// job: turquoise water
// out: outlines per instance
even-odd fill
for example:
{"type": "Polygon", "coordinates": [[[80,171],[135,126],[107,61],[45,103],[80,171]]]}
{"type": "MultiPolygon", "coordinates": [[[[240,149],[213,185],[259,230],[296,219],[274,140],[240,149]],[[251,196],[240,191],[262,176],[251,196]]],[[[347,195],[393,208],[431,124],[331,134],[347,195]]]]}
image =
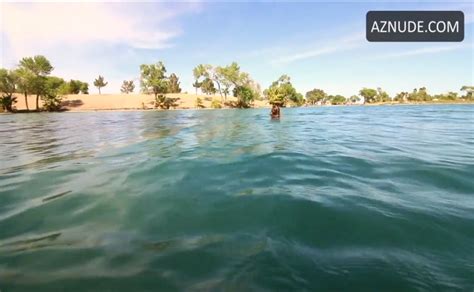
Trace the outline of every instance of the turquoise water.
{"type": "Polygon", "coordinates": [[[281,121],[270,121],[267,110],[226,110],[204,111],[66,113],[0,115],[0,291],[166,291],[173,290],[202,291],[302,290],[423,291],[447,290],[474,291],[474,105],[439,106],[340,107],[283,109],[281,121]]]}

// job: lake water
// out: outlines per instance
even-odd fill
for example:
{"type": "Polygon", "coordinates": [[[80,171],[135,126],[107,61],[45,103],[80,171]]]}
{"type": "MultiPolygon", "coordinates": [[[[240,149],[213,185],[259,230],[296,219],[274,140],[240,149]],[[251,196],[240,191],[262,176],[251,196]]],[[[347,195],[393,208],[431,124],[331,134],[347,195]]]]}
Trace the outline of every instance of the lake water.
{"type": "Polygon", "coordinates": [[[314,290],[348,291],[455,290],[474,291],[474,105],[441,105],[434,106],[339,107],[283,109],[281,121],[270,121],[267,109],[195,111],[58,113],[0,115],[0,291],[6,291],[152,291],[185,290],[189,291],[314,290]]]}

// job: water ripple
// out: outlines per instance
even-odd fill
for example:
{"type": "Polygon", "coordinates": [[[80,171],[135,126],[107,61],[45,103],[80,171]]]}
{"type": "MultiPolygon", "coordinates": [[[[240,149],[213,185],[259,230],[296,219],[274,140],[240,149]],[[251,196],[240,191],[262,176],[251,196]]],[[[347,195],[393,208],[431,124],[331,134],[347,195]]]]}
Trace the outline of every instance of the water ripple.
{"type": "Polygon", "coordinates": [[[474,106],[441,106],[344,107],[283,109],[280,122],[269,121],[267,110],[170,111],[166,112],[121,112],[0,115],[0,157],[0,290],[39,290],[238,290],[368,290],[469,291],[474,289],[474,257],[472,251],[474,244],[474,106]]]}

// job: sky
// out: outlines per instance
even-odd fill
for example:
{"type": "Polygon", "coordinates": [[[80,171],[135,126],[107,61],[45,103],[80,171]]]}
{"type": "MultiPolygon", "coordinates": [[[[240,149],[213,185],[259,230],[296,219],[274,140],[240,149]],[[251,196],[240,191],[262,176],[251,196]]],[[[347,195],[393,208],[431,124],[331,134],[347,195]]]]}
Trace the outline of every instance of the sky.
{"type": "Polygon", "coordinates": [[[109,83],[101,92],[106,93],[118,93],[123,80],[135,80],[138,86],[140,64],[149,64],[163,61],[169,74],[176,73],[180,78],[183,91],[194,92],[192,70],[197,64],[227,65],[234,61],[265,89],[283,74],[287,74],[298,91],[303,93],[314,88],[320,88],[330,94],[355,95],[363,87],[382,88],[392,95],[424,86],[431,93],[458,92],[462,85],[474,85],[474,5],[470,1],[460,2],[362,2],[356,1],[334,2],[198,2],[82,2],[24,3],[0,2],[0,67],[14,68],[23,56],[45,55],[55,68],[52,75],[85,81],[90,84],[90,93],[98,93],[91,83],[100,73],[109,83]],[[465,40],[458,43],[372,43],[365,40],[365,17],[368,10],[462,10],[465,15],[465,40]]]}

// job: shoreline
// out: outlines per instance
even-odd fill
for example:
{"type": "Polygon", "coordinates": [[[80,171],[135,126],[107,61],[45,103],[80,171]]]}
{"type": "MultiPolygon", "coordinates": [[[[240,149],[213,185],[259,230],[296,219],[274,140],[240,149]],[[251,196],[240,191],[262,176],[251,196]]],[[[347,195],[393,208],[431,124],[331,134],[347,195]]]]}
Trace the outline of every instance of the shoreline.
{"type": "MultiPolygon", "coordinates": [[[[140,108],[101,108],[93,109],[95,108],[83,109],[65,109],[56,113],[80,113],[103,112],[149,112],[172,111],[199,111],[222,110],[235,110],[258,109],[269,109],[271,106],[255,106],[245,109],[225,107],[219,108],[203,108],[193,107],[185,108],[181,107],[167,109],[151,108],[144,109],[140,108]]],[[[338,107],[362,107],[369,106],[367,107],[386,106],[419,106],[442,105],[474,105],[474,101],[468,101],[464,102],[437,102],[415,103],[388,103],[366,104],[356,104],[334,105],[321,105],[291,106],[284,108],[315,108],[338,107]]],[[[14,113],[6,112],[0,112],[0,114],[20,114],[43,113],[48,113],[45,111],[37,111],[32,108],[29,112],[23,109],[14,113]]]]}
{"type": "MultiPolygon", "coordinates": [[[[78,94],[80,95],[66,95],[62,101],[66,104],[61,112],[77,113],[86,112],[112,112],[149,111],[167,111],[164,109],[160,109],[154,108],[153,104],[154,96],[142,94],[104,94],[100,95],[96,94],[86,95],[78,94]]],[[[213,108],[211,104],[213,100],[221,101],[220,95],[200,95],[185,93],[181,94],[168,94],[167,97],[179,98],[177,106],[169,109],[170,111],[183,110],[207,110],[236,109],[231,107],[213,108]],[[203,108],[196,106],[196,100],[201,98],[203,108]]],[[[419,102],[407,102],[401,103],[395,102],[356,104],[326,105],[302,105],[301,108],[337,107],[366,106],[401,106],[446,105],[469,104],[474,104],[474,100],[471,101],[465,100],[459,101],[441,101],[419,102]]],[[[17,101],[15,108],[18,110],[14,113],[32,113],[36,112],[35,96],[28,96],[29,112],[26,111],[25,98],[20,94],[15,94],[17,101]]],[[[271,106],[267,100],[255,100],[253,106],[248,109],[270,108],[271,106]]],[[[234,101],[234,97],[229,96],[226,101],[234,101]]],[[[42,103],[40,100],[40,108],[42,103]]],[[[291,105],[286,108],[291,108],[291,105]]]]}

